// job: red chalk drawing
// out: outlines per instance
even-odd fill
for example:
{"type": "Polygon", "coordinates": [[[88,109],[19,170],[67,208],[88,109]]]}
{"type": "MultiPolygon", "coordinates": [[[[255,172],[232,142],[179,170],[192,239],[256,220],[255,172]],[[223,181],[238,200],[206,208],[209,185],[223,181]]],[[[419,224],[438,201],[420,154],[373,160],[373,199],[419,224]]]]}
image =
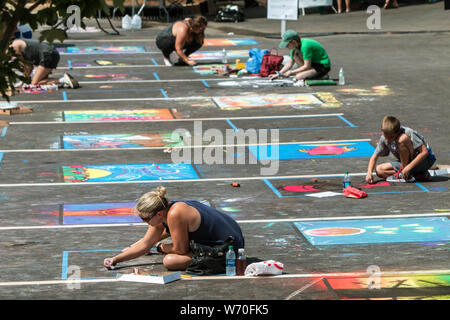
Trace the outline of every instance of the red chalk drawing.
{"type": "Polygon", "coordinates": [[[359,188],[364,189],[372,188],[377,187],[390,186],[390,183],[385,181],[383,182],[379,182],[375,184],[370,184],[358,186],[359,188]]]}
{"type": "Polygon", "coordinates": [[[338,155],[351,151],[356,150],[356,148],[342,147],[335,146],[331,145],[326,145],[324,146],[319,146],[308,150],[304,149],[299,149],[299,151],[308,153],[310,155],[338,155]]]}
{"type": "Polygon", "coordinates": [[[328,228],[314,229],[306,230],[305,233],[312,236],[341,236],[354,235],[361,234],[366,232],[366,230],[362,228],[344,227],[330,227],[332,228],[328,228]]]}
{"type": "Polygon", "coordinates": [[[309,192],[320,191],[320,190],[311,185],[291,185],[287,186],[281,188],[284,190],[294,192],[309,192]]]}

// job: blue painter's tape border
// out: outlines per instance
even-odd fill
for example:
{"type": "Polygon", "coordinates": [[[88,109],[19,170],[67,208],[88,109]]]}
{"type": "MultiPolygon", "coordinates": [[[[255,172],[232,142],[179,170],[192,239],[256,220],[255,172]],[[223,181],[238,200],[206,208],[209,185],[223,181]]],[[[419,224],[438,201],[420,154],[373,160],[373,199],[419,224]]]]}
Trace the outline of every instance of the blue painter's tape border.
{"type": "Polygon", "coordinates": [[[3,128],[0,136],[3,137],[5,136],[8,128],[9,127],[5,126],[3,128]]]}
{"type": "Polygon", "coordinates": [[[210,86],[207,82],[206,80],[202,80],[202,83],[206,86],[204,87],[210,88],[210,86]]]}
{"type": "Polygon", "coordinates": [[[359,127],[353,124],[341,115],[338,115],[337,117],[349,125],[349,127],[359,127]]]}
{"type": "Polygon", "coordinates": [[[160,90],[162,94],[165,98],[169,98],[165,90],[164,89],[160,89],[160,90]]]}
{"type": "Polygon", "coordinates": [[[231,120],[228,119],[226,120],[228,124],[232,127],[235,132],[238,132],[239,130],[234,124],[231,120]]]}
{"type": "MultiPolygon", "coordinates": [[[[62,256],[62,265],[61,276],[61,280],[67,280],[68,278],[67,271],[68,273],[68,268],[69,254],[72,253],[96,252],[119,252],[123,250],[117,249],[106,249],[104,250],[79,250],[67,251],[63,251],[62,256]]],[[[97,279],[103,279],[116,278],[114,277],[90,277],[88,278],[81,278],[78,280],[97,279]]]]}
{"type": "MultiPolygon", "coordinates": [[[[276,128],[277,130],[282,131],[308,130],[332,129],[352,128],[357,127],[359,127],[353,124],[344,117],[341,115],[317,115],[313,117],[322,118],[333,118],[335,117],[343,121],[348,125],[346,126],[323,126],[315,127],[293,128],[276,128]]],[[[266,117],[263,119],[255,119],[247,118],[252,120],[257,121],[261,120],[266,121],[269,119],[286,119],[286,117],[280,116],[268,116],[270,117],[266,117]]],[[[237,119],[237,121],[246,120],[248,119],[244,117],[242,118],[237,119]]],[[[261,129],[256,129],[256,131],[263,130],[261,129]]],[[[296,119],[294,118],[288,118],[291,119],[296,119]]],[[[270,130],[269,128],[265,130],[270,130]]],[[[201,80],[204,81],[206,80],[201,80]]]]}
{"type": "Polygon", "coordinates": [[[160,79],[157,73],[155,72],[153,72],[153,76],[154,76],[156,80],[160,81],[160,79]]]}
{"type": "Polygon", "coordinates": [[[280,198],[284,198],[280,192],[272,185],[268,179],[265,179],[263,180],[270,189],[280,198]]]}

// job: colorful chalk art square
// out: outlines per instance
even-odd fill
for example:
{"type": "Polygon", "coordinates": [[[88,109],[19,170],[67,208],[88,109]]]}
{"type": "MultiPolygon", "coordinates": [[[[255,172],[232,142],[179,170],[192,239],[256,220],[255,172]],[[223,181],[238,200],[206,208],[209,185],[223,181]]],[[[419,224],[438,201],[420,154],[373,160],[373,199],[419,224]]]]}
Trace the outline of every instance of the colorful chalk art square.
{"type": "Polygon", "coordinates": [[[400,218],[378,219],[369,219],[330,221],[298,222],[293,223],[295,226],[313,246],[331,245],[392,243],[399,242],[421,242],[444,241],[450,240],[450,229],[449,220],[445,217],[432,217],[430,218],[400,218]]]}
{"type": "MultiPolygon", "coordinates": [[[[311,197],[322,198],[333,196],[344,196],[342,192],[342,176],[338,177],[331,177],[321,176],[316,178],[301,179],[297,178],[293,179],[265,179],[264,181],[269,188],[280,198],[299,197],[303,197],[307,196],[311,197]]],[[[377,181],[371,185],[364,181],[366,175],[352,176],[352,185],[370,195],[377,194],[393,194],[406,193],[429,192],[427,188],[418,182],[414,183],[398,183],[381,180],[377,181]]]]}
{"type": "Polygon", "coordinates": [[[243,96],[235,96],[217,97],[213,98],[214,103],[221,109],[247,108],[258,107],[271,107],[278,106],[301,105],[320,105],[324,103],[313,94],[302,93],[300,94],[287,94],[265,95],[243,96]]]}
{"type": "Polygon", "coordinates": [[[118,121],[147,120],[173,119],[173,116],[169,109],[136,109],[132,110],[88,110],[68,111],[64,111],[64,118],[66,122],[89,121],[118,121]]]}
{"type": "MultiPolygon", "coordinates": [[[[199,52],[192,53],[189,57],[194,60],[222,60],[223,55],[222,51],[197,51],[199,52]]],[[[248,50],[228,50],[227,53],[227,59],[230,60],[238,59],[243,58],[247,58],[249,57],[248,50]]]]}
{"type": "MultiPolygon", "coordinates": [[[[225,64],[206,64],[202,65],[198,65],[194,66],[193,67],[194,72],[204,75],[209,74],[216,74],[220,72],[225,72],[227,69],[225,64]]],[[[236,65],[230,65],[230,68],[232,68],[236,65]]]]}
{"type": "MultiPolygon", "coordinates": [[[[143,222],[135,212],[134,209],[136,202],[107,202],[105,203],[75,203],[58,205],[58,208],[42,212],[33,213],[35,220],[38,215],[43,223],[47,222],[47,225],[79,225],[102,224],[139,223],[143,222]]],[[[208,206],[212,206],[208,200],[202,199],[192,199],[202,203],[208,206]]]]}
{"type": "Polygon", "coordinates": [[[173,163],[150,163],[148,164],[128,164],[106,165],[80,165],[62,166],[64,182],[68,183],[91,182],[104,182],[127,181],[167,180],[199,179],[199,177],[191,164],[173,163]]]}
{"type": "Polygon", "coordinates": [[[109,54],[114,53],[112,54],[123,53],[143,53],[147,52],[144,46],[72,46],[64,48],[56,48],[60,54],[109,54]]]}
{"type": "MultiPolygon", "coordinates": [[[[381,276],[379,279],[379,284],[380,289],[423,288],[442,288],[450,286],[450,274],[436,274],[432,275],[428,274],[413,274],[415,275],[393,276],[381,276]]],[[[361,290],[368,289],[368,277],[353,277],[351,278],[327,278],[330,287],[334,290],[361,290]]],[[[408,297],[412,300],[415,300],[414,297],[408,297]]],[[[401,300],[407,300],[406,296],[401,300]]]]}
{"type": "Polygon", "coordinates": [[[143,221],[132,211],[136,203],[133,202],[126,202],[122,203],[101,203],[79,204],[63,204],[63,224],[66,225],[93,224],[128,223],[139,223],[143,221]]]}
{"type": "Polygon", "coordinates": [[[119,80],[130,80],[128,81],[135,80],[142,80],[142,78],[134,76],[132,76],[128,74],[87,74],[82,76],[89,79],[105,79],[105,78],[112,81],[119,80]]]}
{"type": "Polygon", "coordinates": [[[303,159],[328,158],[361,157],[370,157],[373,153],[375,149],[368,141],[359,141],[357,142],[346,142],[326,143],[286,144],[262,146],[248,146],[249,150],[259,161],[264,160],[280,160],[303,159]]]}
{"type": "Polygon", "coordinates": [[[175,133],[162,133],[160,134],[122,134],[100,135],[69,135],[63,136],[63,141],[64,149],[84,149],[107,148],[128,148],[151,147],[172,147],[185,145],[179,135],[175,133]]]}
{"type": "Polygon", "coordinates": [[[210,39],[205,39],[204,42],[203,46],[229,46],[248,45],[258,45],[259,43],[253,39],[252,38],[248,38],[224,39],[208,38],[210,39]]]}

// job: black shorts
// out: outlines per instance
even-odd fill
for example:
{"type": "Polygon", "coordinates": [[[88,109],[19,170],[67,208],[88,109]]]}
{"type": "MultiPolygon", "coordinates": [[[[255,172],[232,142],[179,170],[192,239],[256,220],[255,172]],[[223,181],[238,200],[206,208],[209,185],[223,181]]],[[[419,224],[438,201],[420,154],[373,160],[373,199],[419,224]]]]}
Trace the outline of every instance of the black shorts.
{"type": "MultiPolygon", "coordinates": [[[[434,164],[435,160],[430,157],[427,157],[419,163],[414,167],[411,169],[410,173],[413,175],[424,173],[428,171],[432,166],[434,164]]],[[[396,161],[392,161],[391,164],[393,168],[395,171],[399,171],[402,165],[401,162],[396,161]]]]}
{"type": "Polygon", "coordinates": [[[60,58],[59,52],[55,49],[44,50],[40,51],[40,58],[39,65],[50,69],[56,69],[59,62],[60,58]]]}
{"type": "Polygon", "coordinates": [[[323,65],[319,63],[312,63],[312,68],[316,70],[317,74],[313,77],[316,78],[320,78],[328,74],[330,70],[330,67],[326,67],[323,65]]]}
{"type": "MultiPolygon", "coordinates": [[[[165,58],[169,58],[170,54],[174,51],[175,51],[175,41],[176,41],[175,37],[171,36],[158,36],[156,39],[156,45],[162,52],[165,58]]],[[[198,50],[203,46],[199,43],[194,40],[189,43],[185,43],[184,48],[184,52],[186,56],[188,56],[192,53],[198,50]]]]}

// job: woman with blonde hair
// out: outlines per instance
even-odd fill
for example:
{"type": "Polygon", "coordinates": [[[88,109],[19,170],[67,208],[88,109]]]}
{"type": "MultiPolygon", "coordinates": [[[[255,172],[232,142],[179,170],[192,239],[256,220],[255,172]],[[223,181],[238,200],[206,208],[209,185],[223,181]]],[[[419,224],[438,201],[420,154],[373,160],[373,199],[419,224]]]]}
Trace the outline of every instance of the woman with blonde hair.
{"type": "Polygon", "coordinates": [[[244,248],[244,240],[241,229],[235,220],[223,213],[197,201],[187,200],[169,201],[166,197],[166,188],[159,186],[156,191],[145,193],[138,201],[135,208],[140,218],[148,224],[148,229],[144,237],[116,256],[104,259],[104,266],[109,269],[118,263],[134,259],[148,253],[155,244],[157,251],[165,255],[163,263],[168,270],[185,270],[191,262],[192,254],[189,244],[191,240],[201,244],[210,245],[222,244],[230,236],[235,237],[235,252],[240,248],[244,248]],[[166,235],[171,237],[172,243],[160,242],[166,235]]]}
{"type": "Polygon", "coordinates": [[[197,64],[194,60],[189,59],[189,55],[202,47],[205,35],[204,34],[207,24],[207,19],[202,16],[197,16],[193,18],[188,18],[171,24],[160,32],[157,36],[156,41],[156,46],[162,51],[164,58],[165,65],[172,66],[173,64],[170,58],[171,53],[175,51],[179,58],[175,65],[188,65],[192,66],[197,64]]]}

